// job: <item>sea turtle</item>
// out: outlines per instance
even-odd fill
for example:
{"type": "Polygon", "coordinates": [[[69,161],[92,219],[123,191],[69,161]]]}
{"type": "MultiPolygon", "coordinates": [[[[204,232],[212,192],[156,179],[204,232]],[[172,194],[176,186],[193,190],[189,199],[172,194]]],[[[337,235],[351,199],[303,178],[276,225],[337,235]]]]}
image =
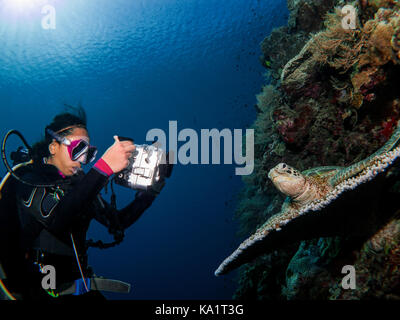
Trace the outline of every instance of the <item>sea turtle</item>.
{"type": "Polygon", "coordinates": [[[217,276],[227,273],[243,264],[248,262],[260,254],[274,249],[275,244],[290,237],[294,230],[292,221],[300,217],[310,216],[323,209],[340,197],[343,193],[371,180],[379,174],[387,169],[400,154],[400,146],[396,147],[400,139],[400,124],[389,140],[377,151],[367,158],[348,167],[331,166],[317,167],[301,172],[284,163],[279,164],[270,170],[268,176],[278,190],[284,193],[287,197],[283,204],[280,212],[269,219],[250,237],[246,240],[227,258],[223,262],[215,272],[217,276]]]}

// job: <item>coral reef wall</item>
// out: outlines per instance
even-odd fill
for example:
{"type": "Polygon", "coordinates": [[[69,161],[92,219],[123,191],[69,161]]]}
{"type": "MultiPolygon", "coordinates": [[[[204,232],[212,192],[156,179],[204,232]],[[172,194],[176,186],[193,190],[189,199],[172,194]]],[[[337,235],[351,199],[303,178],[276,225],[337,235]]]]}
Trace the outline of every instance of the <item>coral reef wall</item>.
{"type": "MultiPolygon", "coordinates": [[[[391,135],[400,117],[400,29],[400,2],[392,0],[362,0],[349,3],[336,0],[287,0],[290,13],[288,25],[274,30],[261,44],[262,55],[260,61],[267,70],[267,82],[257,97],[257,118],[252,126],[255,130],[255,169],[252,175],[244,178],[245,186],[235,214],[241,225],[240,236],[247,236],[279,210],[284,199],[267,179],[268,171],[278,163],[284,162],[301,170],[327,165],[346,166],[366,158],[386,142],[391,135]],[[356,8],[356,29],[343,28],[342,22],[345,17],[340,8],[349,4],[356,8]]],[[[400,233],[400,220],[394,216],[372,238],[357,240],[362,242],[355,246],[353,237],[320,238],[291,245],[259,258],[239,269],[239,285],[234,297],[244,299],[338,299],[389,298],[400,297],[399,271],[400,245],[398,241],[400,233]],[[337,272],[338,268],[344,262],[352,264],[357,268],[357,290],[344,291],[340,285],[343,275],[337,272]],[[376,270],[372,279],[371,270],[376,270]]]]}

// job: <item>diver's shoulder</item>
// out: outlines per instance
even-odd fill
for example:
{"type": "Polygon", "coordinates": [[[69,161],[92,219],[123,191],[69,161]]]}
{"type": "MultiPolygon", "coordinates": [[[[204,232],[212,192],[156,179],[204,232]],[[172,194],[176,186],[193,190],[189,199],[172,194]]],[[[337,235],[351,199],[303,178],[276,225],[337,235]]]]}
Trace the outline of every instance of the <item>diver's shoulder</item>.
{"type": "Polygon", "coordinates": [[[56,167],[52,165],[48,164],[28,164],[22,167],[21,167],[14,171],[15,174],[20,178],[25,180],[25,179],[29,180],[29,182],[35,183],[35,180],[39,179],[43,181],[43,179],[46,180],[53,180],[53,179],[58,177],[58,171],[56,167]]]}

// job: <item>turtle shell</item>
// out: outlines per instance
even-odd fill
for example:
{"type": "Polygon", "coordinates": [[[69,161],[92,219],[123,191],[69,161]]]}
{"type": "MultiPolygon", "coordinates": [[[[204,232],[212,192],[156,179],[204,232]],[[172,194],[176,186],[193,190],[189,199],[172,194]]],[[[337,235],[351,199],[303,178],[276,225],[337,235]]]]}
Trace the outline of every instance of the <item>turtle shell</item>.
{"type": "Polygon", "coordinates": [[[317,167],[309,169],[306,170],[301,172],[304,176],[313,177],[317,176],[320,177],[328,177],[332,176],[338,172],[339,171],[345,169],[345,167],[337,166],[320,166],[322,167],[317,167]]]}

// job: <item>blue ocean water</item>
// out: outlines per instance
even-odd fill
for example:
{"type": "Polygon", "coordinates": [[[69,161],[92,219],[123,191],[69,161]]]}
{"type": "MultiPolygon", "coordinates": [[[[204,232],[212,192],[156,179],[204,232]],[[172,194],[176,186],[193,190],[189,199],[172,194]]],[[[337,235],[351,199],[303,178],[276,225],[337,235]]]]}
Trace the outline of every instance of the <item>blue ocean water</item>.
{"type": "MultiPolygon", "coordinates": [[[[167,134],[169,121],[177,121],[178,129],[191,128],[200,133],[200,129],[246,129],[255,118],[255,95],[260,92],[264,79],[264,70],[257,59],[261,53],[259,44],[272,28],[286,24],[287,16],[286,0],[91,0],[0,0],[0,101],[2,114],[0,118],[1,136],[12,128],[21,130],[31,144],[43,137],[43,129],[62,108],[62,103],[75,104],[82,103],[88,115],[91,140],[103,152],[111,145],[115,134],[132,137],[137,144],[145,143],[146,132],[154,128],[162,128],[167,134]],[[44,16],[41,10],[48,3],[56,9],[56,29],[42,29],[41,21],[44,16]]],[[[230,299],[235,289],[235,273],[217,279],[213,273],[221,261],[237,247],[241,240],[236,235],[237,225],[232,219],[236,201],[236,196],[242,185],[240,176],[235,175],[235,165],[183,165],[177,164],[162,193],[140,219],[126,231],[125,241],[119,246],[105,251],[90,249],[90,263],[98,275],[132,283],[132,292],[128,295],[106,294],[109,299],[230,299]]],[[[123,207],[133,199],[135,192],[118,186],[118,206],[123,207]]],[[[111,240],[103,226],[94,222],[89,231],[89,237],[111,240]]]]}

